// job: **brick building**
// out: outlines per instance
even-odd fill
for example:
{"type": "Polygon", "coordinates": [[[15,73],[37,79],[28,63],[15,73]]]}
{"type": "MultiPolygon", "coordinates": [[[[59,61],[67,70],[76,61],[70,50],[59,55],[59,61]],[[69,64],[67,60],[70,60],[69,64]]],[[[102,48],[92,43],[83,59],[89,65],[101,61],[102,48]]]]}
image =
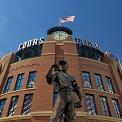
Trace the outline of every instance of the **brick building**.
{"type": "Polygon", "coordinates": [[[60,59],[64,59],[68,62],[69,66],[68,72],[75,77],[83,95],[83,104],[82,108],[78,109],[76,113],[77,118],[77,122],[122,122],[122,71],[121,64],[117,61],[115,57],[111,56],[111,54],[101,52],[98,45],[86,40],[82,40],[78,39],[73,40],[72,34],[72,30],[68,28],[64,27],[53,27],[47,31],[47,40],[43,42],[39,40],[34,39],[19,45],[18,51],[15,53],[10,53],[5,56],[1,58],[0,63],[0,122],[48,122],[51,112],[57,93],[53,91],[53,86],[47,84],[45,77],[46,73],[52,64],[57,63],[60,59]]]}

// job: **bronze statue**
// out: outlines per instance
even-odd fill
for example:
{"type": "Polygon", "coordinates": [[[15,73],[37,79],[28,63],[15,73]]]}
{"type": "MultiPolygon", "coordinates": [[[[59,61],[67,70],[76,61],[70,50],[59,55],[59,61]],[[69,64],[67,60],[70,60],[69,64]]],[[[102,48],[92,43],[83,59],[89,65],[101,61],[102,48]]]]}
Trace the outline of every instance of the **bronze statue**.
{"type": "Polygon", "coordinates": [[[68,65],[66,61],[63,60],[59,61],[59,66],[56,64],[52,65],[47,74],[46,75],[46,79],[49,85],[53,84],[54,86],[54,87],[58,93],[59,94],[54,105],[53,111],[52,115],[50,119],[50,122],[61,122],[64,114],[64,122],[75,122],[75,117],[76,111],[75,113],[75,108],[79,108],[81,107],[82,99],[81,93],[76,81],[75,78],[67,73],[68,65]],[[76,93],[79,99],[80,100],[76,102],[76,98],[74,92],[76,93]]]}

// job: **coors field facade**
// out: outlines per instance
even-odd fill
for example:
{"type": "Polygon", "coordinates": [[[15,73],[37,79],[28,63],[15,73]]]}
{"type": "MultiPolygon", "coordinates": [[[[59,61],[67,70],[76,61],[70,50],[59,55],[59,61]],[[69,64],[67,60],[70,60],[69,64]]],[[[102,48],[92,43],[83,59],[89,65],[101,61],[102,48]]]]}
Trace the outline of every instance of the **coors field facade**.
{"type": "Polygon", "coordinates": [[[57,63],[62,59],[68,62],[69,66],[68,72],[76,78],[77,82],[80,87],[81,92],[83,96],[83,102],[82,107],[76,110],[76,122],[122,122],[122,69],[121,65],[118,60],[110,54],[102,52],[97,44],[90,41],[78,39],[73,39],[72,30],[68,28],[64,27],[53,27],[47,31],[47,40],[45,41],[42,39],[38,40],[36,39],[25,42],[19,45],[17,53],[10,53],[0,59],[0,122],[48,122],[51,114],[52,110],[57,94],[51,85],[48,85],[46,81],[45,76],[52,64],[57,63]]]}

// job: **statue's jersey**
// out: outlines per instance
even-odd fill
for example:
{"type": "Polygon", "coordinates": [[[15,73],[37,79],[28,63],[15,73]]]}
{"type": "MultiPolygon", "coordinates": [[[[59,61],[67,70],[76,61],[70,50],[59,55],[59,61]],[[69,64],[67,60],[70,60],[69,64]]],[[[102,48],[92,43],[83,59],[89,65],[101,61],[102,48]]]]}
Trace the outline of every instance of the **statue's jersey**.
{"type": "Polygon", "coordinates": [[[65,73],[61,71],[56,71],[52,73],[52,83],[53,83],[56,90],[58,90],[62,88],[68,88],[72,90],[73,90],[73,86],[72,82],[75,80],[73,76],[72,76],[67,73],[65,73]]]}

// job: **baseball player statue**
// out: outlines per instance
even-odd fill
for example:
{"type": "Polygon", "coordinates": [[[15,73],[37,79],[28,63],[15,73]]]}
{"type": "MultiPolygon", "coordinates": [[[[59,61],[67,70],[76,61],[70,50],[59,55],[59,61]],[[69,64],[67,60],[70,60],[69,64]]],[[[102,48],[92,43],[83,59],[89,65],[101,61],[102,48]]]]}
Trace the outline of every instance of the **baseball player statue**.
{"type": "Polygon", "coordinates": [[[54,105],[53,111],[50,120],[50,122],[61,122],[64,114],[64,122],[76,122],[75,118],[76,114],[75,108],[80,108],[82,103],[82,96],[80,90],[74,77],[67,73],[68,65],[66,61],[62,60],[60,61],[59,62],[59,67],[57,64],[53,64],[47,73],[46,76],[47,83],[51,85],[54,85],[54,89],[58,92],[58,97],[57,95],[56,101],[54,105]],[[76,99],[75,92],[79,99],[76,103],[76,99]]]}

